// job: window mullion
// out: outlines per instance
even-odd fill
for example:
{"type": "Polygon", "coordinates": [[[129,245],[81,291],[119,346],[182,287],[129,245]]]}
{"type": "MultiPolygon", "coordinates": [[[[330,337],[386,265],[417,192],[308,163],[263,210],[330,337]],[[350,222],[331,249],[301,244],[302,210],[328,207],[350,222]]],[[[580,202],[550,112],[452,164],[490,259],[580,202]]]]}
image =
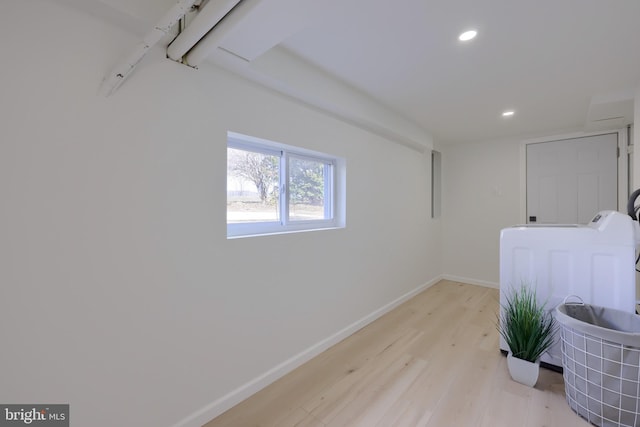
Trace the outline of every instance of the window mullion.
{"type": "Polygon", "coordinates": [[[324,190],[325,192],[324,197],[325,201],[324,212],[325,218],[329,219],[333,219],[333,213],[334,197],[332,189],[333,189],[333,177],[334,169],[331,164],[325,162],[324,167],[324,190]]]}
{"type": "Polygon", "coordinates": [[[289,193],[288,182],[289,178],[288,161],[289,156],[287,152],[283,151],[280,159],[280,201],[281,222],[283,226],[287,226],[289,222],[289,193]]]}

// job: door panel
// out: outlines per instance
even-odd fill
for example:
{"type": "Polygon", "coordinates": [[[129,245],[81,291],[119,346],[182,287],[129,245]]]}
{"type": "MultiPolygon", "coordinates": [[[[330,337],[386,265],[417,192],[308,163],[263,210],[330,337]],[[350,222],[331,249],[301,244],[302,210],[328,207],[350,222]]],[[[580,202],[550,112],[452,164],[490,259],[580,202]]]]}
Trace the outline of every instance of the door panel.
{"type": "Polygon", "coordinates": [[[587,224],[599,210],[617,209],[617,145],[617,133],[531,144],[526,146],[527,170],[527,220],[531,223],[564,224],[578,223],[587,224]]]}

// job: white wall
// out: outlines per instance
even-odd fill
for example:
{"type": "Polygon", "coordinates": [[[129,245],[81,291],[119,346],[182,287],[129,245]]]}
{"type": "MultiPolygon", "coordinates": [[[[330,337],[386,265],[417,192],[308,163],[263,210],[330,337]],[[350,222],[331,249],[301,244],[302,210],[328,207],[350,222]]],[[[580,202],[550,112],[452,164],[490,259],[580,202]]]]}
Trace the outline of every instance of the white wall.
{"type": "Polygon", "coordinates": [[[518,140],[441,146],[443,178],[443,268],[445,277],[454,280],[496,287],[499,287],[499,235],[501,229],[520,222],[520,144],[518,140]]]}
{"type": "Polygon", "coordinates": [[[272,370],[285,361],[284,370],[314,353],[345,329],[440,276],[440,223],[429,219],[429,153],[422,154],[315,111],[209,65],[197,71],[165,59],[162,51],[153,52],[112,98],[97,96],[101,78],[137,40],[119,29],[47,1],[6,0],[0,3],[0,38],[4,40],[0,112],[0,341],[0,401],[6,403],[71,403],[71,425],[102,427],[121,425],[199,425],[241,395],[233,392],[264,374],[273,374],[247,388],[252,390],[283,371],[272,370]],[[227,241],[225,218],[225,161],[227,129],[341,156],[347,160],[347,229],[227,241]]]}
{"type": "Polygon", "coordinates": [[[635,90],[634,107],[634,125],[632,135],[634,148],[633,155],[633,166],[634,170],[632,173],[632,181],[633,187],[630,192],[632,192],[640,187],[640,132],[636,131],[636,124],[640,123],[640,86],[635,90]]]}

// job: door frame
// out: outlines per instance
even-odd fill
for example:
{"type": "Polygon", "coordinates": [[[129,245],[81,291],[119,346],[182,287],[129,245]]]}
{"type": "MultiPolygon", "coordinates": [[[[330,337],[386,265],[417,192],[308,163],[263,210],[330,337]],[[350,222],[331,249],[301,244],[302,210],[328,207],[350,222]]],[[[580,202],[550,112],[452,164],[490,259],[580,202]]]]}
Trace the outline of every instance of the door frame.
{"type": "Polygon", "coordinates": [[[628,147],[629,142],[626,128],[605,131],[591,132],[581,132],[562,134],[536,138],[523,140],[520,143],[520,211],[519,220],[521,224],[527,224],[526,215],[527,187],[526,176],[527,178],[527,167],[526,158],[527,146],[531,144],[548,142],[609,134],[617,133],[619,157],[618,155],[618,211],[626,212],[626,206],[629,195],[629,183],[628,158],[630,155],[628,147]]]}

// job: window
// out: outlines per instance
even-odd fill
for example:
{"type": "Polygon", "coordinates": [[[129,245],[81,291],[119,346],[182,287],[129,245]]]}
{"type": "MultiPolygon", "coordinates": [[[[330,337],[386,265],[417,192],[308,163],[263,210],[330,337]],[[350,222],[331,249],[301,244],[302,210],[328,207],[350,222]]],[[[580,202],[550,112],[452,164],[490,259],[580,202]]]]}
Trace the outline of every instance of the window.
{"type": "Polygon", "coordinates": [[[231,237],[338,227],[343,222],[337,219],[341,216],[337,208],[337,169],[341,163],[340,159],[328,155],[229,132],[227,150],[227,236],[231,237]]]}

